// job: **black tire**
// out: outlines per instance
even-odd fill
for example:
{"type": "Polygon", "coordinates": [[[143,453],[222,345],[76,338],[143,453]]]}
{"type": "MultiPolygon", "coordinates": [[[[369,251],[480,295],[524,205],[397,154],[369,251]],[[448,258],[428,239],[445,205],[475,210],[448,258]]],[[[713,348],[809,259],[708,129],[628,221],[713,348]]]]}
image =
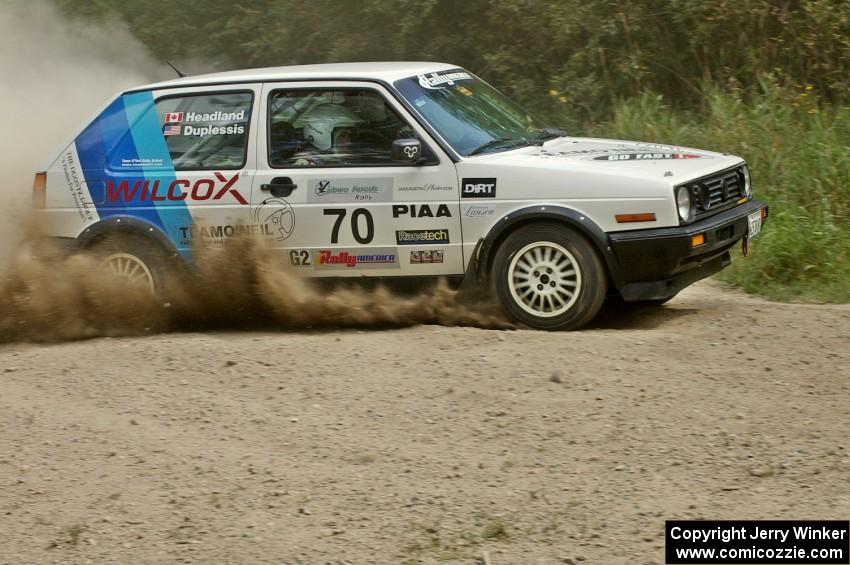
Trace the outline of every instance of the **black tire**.
{"type": "MultiPolygon", "coordinates": [[[[109,264],[119,257],[125,257],[129,262],[136,261],[150,276],[150,289],[153,295],[160,299],[166,297],[178,281],[178,272],[176,259],[168,255],[156,242],[143,236],[131,234],[106,235],[98,239],[85,250],[96,258],[100,267],[109,270],[109,264]]],[[[140,285],[147,284],[139,280],[140,285]]]]}
{"type": "Polygon", "coordinates": [[[606,298],[607,278],[604,266],[592,244],[584,237],[563,224],[551,222],[540,222],[521,227],[509,235],[496,251],[491,275],[499,298],[506,312],[516,321],[537,329],[550,330],[575,330],[590,322],[599,311],[606,298]],[[534,255],[539,252],[542,257],[550,257],[550,261],[536,262],[534,255]],[[527,273],[522,270],[538,264],[542,270],[530,269],[527,273]],[[523,302],[521,295],[527,295],[530,289],[533,294],[523,302]],[[570,275],[570,265],[574,263],[576,274],[570,275]],[[573,296],[567,294],[574,287],[573,296]]]}

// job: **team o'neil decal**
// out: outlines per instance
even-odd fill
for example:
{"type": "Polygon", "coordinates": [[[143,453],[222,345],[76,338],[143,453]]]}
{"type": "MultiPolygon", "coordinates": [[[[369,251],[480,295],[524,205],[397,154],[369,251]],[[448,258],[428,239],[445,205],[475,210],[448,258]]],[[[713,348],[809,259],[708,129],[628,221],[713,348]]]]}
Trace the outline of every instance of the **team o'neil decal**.
{"type": "Polygon", "coordinates": [[[497,178],[463,178],[461,188],[461,198],[496,198],[497,178]]]}
{"type": "Polygon", "coordinates": [[[649,153],[643,152],[641,153],[622,153],[611,155],[605,155],[593,158],[596,160],[607,161],[649,160],[687,159],[701,158],[701,155],[689,153],[649,153]]]}

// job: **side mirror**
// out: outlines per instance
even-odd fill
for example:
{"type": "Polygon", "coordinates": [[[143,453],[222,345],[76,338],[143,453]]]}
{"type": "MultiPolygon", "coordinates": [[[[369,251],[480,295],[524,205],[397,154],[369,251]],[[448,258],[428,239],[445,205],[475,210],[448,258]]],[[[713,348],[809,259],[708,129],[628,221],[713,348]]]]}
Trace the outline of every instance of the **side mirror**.
{"type": "Polygon", "coordinates": [[[391,154],[393,162],[412,164],[418,164],[422,158],[421,142],[416,139],[398,139],[393,141],[392,146],[391,154]]]}

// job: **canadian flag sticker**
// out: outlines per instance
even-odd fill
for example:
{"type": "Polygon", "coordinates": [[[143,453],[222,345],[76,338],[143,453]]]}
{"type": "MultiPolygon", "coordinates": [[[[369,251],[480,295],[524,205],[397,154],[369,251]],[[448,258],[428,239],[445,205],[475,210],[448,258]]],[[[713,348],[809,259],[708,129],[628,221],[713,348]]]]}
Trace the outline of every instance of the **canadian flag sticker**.
{"type": "Polygon", "coordinates": [[[172,113],[165,113],[164,119],[164,123],[180,122],[183,121],[184,116],[184,112],[176,112],[172,113]]]}

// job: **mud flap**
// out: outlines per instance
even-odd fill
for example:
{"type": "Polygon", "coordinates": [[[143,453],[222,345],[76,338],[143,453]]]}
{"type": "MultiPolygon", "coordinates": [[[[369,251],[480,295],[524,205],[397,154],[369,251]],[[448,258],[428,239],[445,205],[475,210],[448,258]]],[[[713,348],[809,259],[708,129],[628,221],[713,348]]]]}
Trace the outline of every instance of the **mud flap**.
{"type": "Polygon", "coordinates": [[[466,269],[463,280],[458,290],[463,294],[472,296],[479,295],[484,287],[488,277],[481,264],[482,257],[480,257],[484,239],[482,238],[478,240],[471,254],[469,263],[466,269]]]}

